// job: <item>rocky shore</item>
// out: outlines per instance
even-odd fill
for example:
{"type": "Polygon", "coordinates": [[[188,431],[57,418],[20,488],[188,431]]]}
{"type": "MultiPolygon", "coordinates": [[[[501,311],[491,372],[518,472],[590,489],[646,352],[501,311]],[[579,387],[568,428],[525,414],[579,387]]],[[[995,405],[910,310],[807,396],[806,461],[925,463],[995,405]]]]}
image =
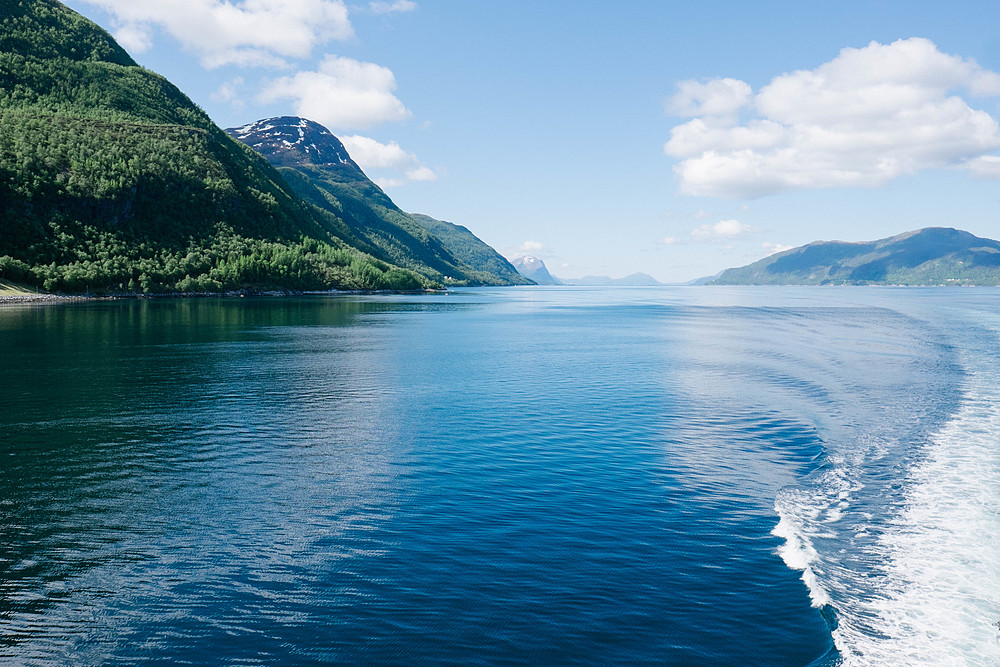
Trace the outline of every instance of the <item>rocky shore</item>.
{"type": "Polygon", "coordinates": [[[13,304],[36,303],[49,303],[73,301],[81,301],[90,299],[92,297],[78,296],[73,296],[39,293],[4,293],[0,292],[0,305],[13,304]]]}

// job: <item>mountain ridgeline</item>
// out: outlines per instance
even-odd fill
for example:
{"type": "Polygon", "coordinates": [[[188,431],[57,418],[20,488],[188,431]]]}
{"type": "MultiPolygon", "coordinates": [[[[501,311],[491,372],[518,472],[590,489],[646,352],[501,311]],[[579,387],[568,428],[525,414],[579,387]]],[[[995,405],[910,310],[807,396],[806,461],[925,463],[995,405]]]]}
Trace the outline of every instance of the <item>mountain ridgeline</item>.
{"type": "Polygon", "coordinates": [[[399,209],[350,157],[342,142],[323,126],[311,120],[291,116],[260,120],[245,126],[225,131],[260,153],[273,165],[302,199],[337,217],[344,224],[337,232],[353,246],[385,261],[407,268],[445,284],[506,285],[529,284],[509,262],[463,227],[425,216],[409,214],[399,209]]]}
{"type": "Polygon", "coordinates": [[[926,228],[875,241],[862,243],[832,242],[817,242],[775,254],[746,266],[725,271],[708,284],[721,285],[1000,285],[1000,241],[982,238],[964,231],[948,228],[926,228]]]}
{"type": "Polygon", "coordinates": [[[104,30],[55,0],[0,0],[0,279],[50,291],[108,293],[125,292],[206,292],[242,289],[421,289],[449,282],[460,284],[506,284],[503,277],[460,261],[435,237],[402,213],[410,236],[394,246],[359,221],[364,205],[399,211],[344,153],[345,163],[355,170],[353,181],[343,182],[345,203],[333,195],[302,197],[303,186],[282,164],[275,168],[256,151],[232,139],[168,80],[138,66],[104,30]]]}

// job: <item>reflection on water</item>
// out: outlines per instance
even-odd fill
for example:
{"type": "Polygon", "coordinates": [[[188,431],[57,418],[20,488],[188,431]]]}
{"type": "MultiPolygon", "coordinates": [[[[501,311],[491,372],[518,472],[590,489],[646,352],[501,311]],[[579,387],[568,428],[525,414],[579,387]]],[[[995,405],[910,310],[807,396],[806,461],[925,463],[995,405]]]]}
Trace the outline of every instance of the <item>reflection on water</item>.
{"type": "Polygon", "coordinates": [[[450,294],[99,302],[0,309],[0,372],[7,388],[0,418],[0,657],[34,664],[175,662],[256,664],[549,662],[806,664],[831,649],[830,631],[799,578],[777,555],[785,540],[772,535],[778,490],[809,480],[847,436],[880,427],[898,439],[916,439],[952,414],[956,368],[929,327],[889,309],[883,292],[627,290],[520,290],[465,290],[450,294]]]}

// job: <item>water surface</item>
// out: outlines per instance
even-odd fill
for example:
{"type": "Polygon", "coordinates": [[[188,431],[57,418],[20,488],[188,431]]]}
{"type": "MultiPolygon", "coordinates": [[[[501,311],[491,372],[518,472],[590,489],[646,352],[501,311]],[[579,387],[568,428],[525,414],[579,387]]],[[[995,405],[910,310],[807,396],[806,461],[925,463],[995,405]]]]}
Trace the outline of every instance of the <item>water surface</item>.
{"type": "Polygon", "coordinates": [[[1000,659],[991,624],[1000,606],[997,442],[1000,432],[997,290],[785,289],[527,289],[461,290],[447,294],[101,302],[0,308],[0,372],[5,388],[0,424],[0,657],[28,664],[362,664],[806,664],[951,659],[973,663],[1000,659]]]}

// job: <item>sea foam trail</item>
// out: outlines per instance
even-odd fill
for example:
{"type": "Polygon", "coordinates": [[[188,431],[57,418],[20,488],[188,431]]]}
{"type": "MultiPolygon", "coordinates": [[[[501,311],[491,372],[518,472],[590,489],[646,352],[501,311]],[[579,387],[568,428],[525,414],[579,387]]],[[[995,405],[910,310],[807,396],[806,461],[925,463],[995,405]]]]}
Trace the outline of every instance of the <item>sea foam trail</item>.
{"type": "MultiPolygon", "coordinates": [[[[899,429],[898,424],[876,421],[857,430],[837,433],[822,468],[804,485],[781,489],[774,506],[780,520],[772,532],[786,541],[777,551],[790,568],[801,571],[813,605],[833,621],[832,633],[841,665],[1000,665],[1000,515],[1000,343],[995,321],[987,329],[981,316],[961,330],[952,347],[962,368],[957,400],[948,417],[931,431],[899,429]]],[[[902,405],[885,404],[885,415],[906,414],[902,405]]]]}
{"type": "Polygon", "coordinates": [[[907,473],[905,503],[890,527],[878,539],[873,556],[886,563],[880,594],[867,600],[859,609],[838,605],[838,627],[832,634],[846,665],[893,664],[975,665],[1000,663],[997,622],[1000,617],[1000,373],[992,370],[968,373],[963,401],[956,415],[928,440],[922,459],[907,473]]]}
{"type": "Polygon", "coordinates": [[[830,594],[822,583],[824,576],[824,564],[816,546],[817,542],[826,539],[834,539],[838,536],[831,526],[841,518],[843,512],[850,504],[852,493],[861,489],[855,470],[855,465],[851,465],[840,456],[831,456],[829,462],[831,466],[811,488],[785,488],[777,496],[775,507],[780,519],[772,534],[785,540],[784,544],[778,548],[778,553],[789,568],[802,571],[802,579],[809,591],[812,607],[823,607],[832,603],[830,594]]]}

